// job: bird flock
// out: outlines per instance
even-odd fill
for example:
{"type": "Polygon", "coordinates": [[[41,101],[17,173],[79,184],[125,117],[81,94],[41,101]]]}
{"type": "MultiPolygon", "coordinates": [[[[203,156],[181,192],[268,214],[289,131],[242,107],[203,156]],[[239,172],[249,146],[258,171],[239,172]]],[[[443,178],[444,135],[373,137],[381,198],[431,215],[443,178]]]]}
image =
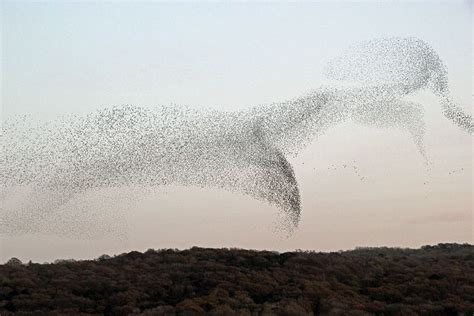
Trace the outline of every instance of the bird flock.
{"type": "Polygon", "coordinates": [[[357,43],[328,63],[324,73],[328,78],[345,83],[344,87],[322,86],[307,94],[284,102],[257,106],[241,111],[200,110],[177,106],[144,107],[128,105],[105,108],[82,116],[72,115],[45,122],[30,115],[18,116],[2,122],[0,141],[2,148],[0,160],[0,234],[20,234],[41,232],[79,236],[88,235],[95,227],[97,212],[93,213],[83,210],[92,203],[99,209],[109,209],[112,222],[115,209],[123,205],[125,200],[133,202],[141,192],[167,185],[190,186],[222,189],[247,195],[274,205],[284,214],[280,229],[290,236],[296,230],[300,219],[301,205],[298,183],[288,157],[293,157],[312,140],[330,128],[348,119],[364,125],[399,128],[409,131],[421,155],[426,158],[423,140],[425,129],[422,105],[405,99],[409,95],[423,89],[429,89],[438,97],[442,112],[450,121],[469,133],[473,132],[472,118],[453,102],[449,92],[446,69],[436,52],[424,41],[413,38],[384,38],[357,43]],[[92,192],[101,192],[123,188],[135,188],[135,193],[123,194],[122,198],[104,198],[94,202],[85,197],[92,192]]]}

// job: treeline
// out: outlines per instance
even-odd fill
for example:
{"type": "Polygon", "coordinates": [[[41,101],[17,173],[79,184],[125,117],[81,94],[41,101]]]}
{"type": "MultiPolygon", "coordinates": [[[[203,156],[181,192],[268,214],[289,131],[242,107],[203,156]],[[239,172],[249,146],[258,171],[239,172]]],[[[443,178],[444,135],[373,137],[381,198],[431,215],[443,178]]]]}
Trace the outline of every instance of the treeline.
{"type": "Polygon", "coordinates": [[[234,249],[221,249],[193,248],[181,251],[169,249],[161,250],[150,249],[144,253],[134,251],[113,257],[105,255],[95,260],[80,261],[64,260],[51,264],[24,263],[14,258],[0,266],[0,315],[87,315],[91,314],[120,315],[138,314],[151,315],[199,315],[203,314],[220,315],[306,315],[310,314],[343,315],[472,315],[474,311],[474,246],[467,244],[441,244],[434,246],[425,246],[420,249],[374,248],[358,248],[354,250],[329,253],[306,252],[300,251],[283,253],[234,249]]]}

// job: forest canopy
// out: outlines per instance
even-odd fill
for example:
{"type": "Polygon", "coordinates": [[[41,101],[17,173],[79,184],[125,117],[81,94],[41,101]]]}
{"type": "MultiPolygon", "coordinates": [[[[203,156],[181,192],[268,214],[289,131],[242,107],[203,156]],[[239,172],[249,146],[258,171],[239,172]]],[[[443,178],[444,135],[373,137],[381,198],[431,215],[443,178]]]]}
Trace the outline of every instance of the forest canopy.
{"type": "Polygon", "coordinates": [[[471,315],[474,311],[474,246],[467,244],[439,244],[435,246],[424,246],[419,249],[381,248],[358,248],[354,250],[327,253],[300,251],[282,253],[237,249],[213,249],[196,247],[181,251],[173,249],[149,250],[144,253],[134,251],[115,256],[103,255],[92,261],[57,260],[52,264],[22,263],[17,257],[0,266],[0,315],[67,314],[83,314],[127,315],[131,314],[162,315],[176,314],[191,315],[209,314],[218,315],[293,315],[321,314],[338,315],[413,315],[418,314],[441,315],[471,315]]]}

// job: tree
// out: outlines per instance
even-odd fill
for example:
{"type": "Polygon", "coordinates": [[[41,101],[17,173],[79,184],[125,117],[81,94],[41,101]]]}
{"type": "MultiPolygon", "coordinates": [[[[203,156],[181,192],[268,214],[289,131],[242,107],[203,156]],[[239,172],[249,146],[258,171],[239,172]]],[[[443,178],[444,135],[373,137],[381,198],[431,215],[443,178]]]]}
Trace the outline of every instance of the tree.
{"type": "Polygon", "coordinates": [[[108,254],[104,254],[100,256],[96,259],[99,261],[103,261],[106,260],[111,259],[111,256],[107,255],[108,254]]]}
{"type": "Polygon", "coordinates": [[[7,261],[6,264],[6,265],[11,266],[21,266],[23,264],[21,260],[15,257],[13,257],[7,261]]]}

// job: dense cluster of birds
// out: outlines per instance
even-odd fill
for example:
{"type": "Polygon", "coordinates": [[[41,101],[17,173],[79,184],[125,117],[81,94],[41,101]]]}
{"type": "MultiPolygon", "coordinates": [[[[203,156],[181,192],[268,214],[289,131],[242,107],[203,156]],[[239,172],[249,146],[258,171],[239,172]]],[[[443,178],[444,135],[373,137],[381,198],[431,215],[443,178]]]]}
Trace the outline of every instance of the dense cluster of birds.
{"type": "Polygon", "coordinates": [[[436,52],[423,41],[411,38],[390,38],[367,41],[357,44],[329,63],[325,74],[330,78],[351,84],[340,87],[321,87],[306,95],[284,102],[253,107],[248,110],[229,112],[213,110],[199,110],[177,106],[143,107],[127,105],[102,109],[84,116],[73,115],[59,118],[55,121],[43,122],[32,116],[21,116],[2,122],[0,169],[1,200],[0,232],[10,234],[51,231],[62,234],[71,234],[74,221],[94,221],[87,212],[81,212],[80,197],[89,192],[99,192],[103,189],[127,187],[153,188],[165,185],[175,185],[217,188],[241,193],[274,204],[285,214],[281,229],[291,235],[300,220],[301,204],[297,180],[287,157],[295,155],[314,138],[329,128],[348,119],[365,125],[402,128],[410,133],[420,153],[426,157],[423,141],[425,130],[422,105],[403,99],[407,95],[428,87],[439,97],[444,115],[460,127],[472,133],[472,118],[453,102],[449,93],[446,70],[436,52]],[[65,210],[72,210],[73,220],[62,220],[65,210]]]}

